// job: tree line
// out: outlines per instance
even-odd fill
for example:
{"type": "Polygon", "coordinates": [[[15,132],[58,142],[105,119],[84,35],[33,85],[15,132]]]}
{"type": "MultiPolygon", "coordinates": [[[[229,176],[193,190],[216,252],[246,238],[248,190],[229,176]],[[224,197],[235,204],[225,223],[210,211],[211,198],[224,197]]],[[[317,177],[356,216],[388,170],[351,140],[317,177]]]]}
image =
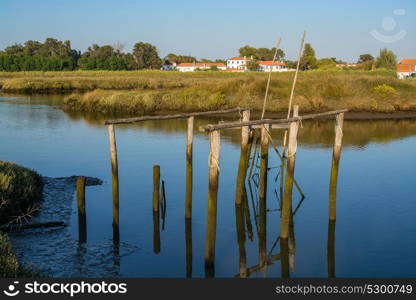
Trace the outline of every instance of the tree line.
{"type": "MultiPolygon", "coordinates": [[[[22,44],[16,44],[5,48],[0,54],[0,71],[66,71],[78,69],[83,70],[129,70],[158,69],[164,64],[170,65],[191,62],[221,62],[225,64],[225,60],[219,59],[215,60],[203,59],[197,60],[195,56],[170,53],[164,58],[160,58],[156,46],[141,41],[135,44],[131,53],[123,52],[124,45],[118,43],[114,45],[105,45],[101,46],[94,44],[83,53],[72,48],[70,41],[62,41],[52,38],[47,38],[43,43],[30,40],[22,44]]],[[[282,49],[270,48],[257,48],[247,45],[239,48],[239,55],[256,60],[272,61],[276,53],[276,60],[283,61],[291,68],[296,68],[298,61],[285,60],[285,53],[282,49]]],[[[387,49],[382,49],[377,59],[369,54],[361,54],[355,68],[366,70],[377,68],[395,69],[397,58],[393,52],[387,49]]],[[[305,46],[299,65],[301,70],[326,69],[335,68],[337,64],[346,64],[334,57],[317,59],[315,51],[309,42],[305,46]]],[[[253,64],[249,66],[253,70],[259,67],[253,64]]]]}

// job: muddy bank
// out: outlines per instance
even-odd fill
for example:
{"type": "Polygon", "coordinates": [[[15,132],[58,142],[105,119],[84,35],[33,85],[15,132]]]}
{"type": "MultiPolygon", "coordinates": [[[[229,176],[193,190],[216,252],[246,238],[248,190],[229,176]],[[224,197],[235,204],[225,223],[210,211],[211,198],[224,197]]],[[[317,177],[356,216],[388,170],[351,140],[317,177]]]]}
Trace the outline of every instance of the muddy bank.
{"type": "MultiPolygon", "coordinates": [[[[123,244],[119,245],[117,251],[114,251],[114,246],[111,241],[104,244],[81,244],[71,235],[70,228],[66,227],[30,229],[8,233],[14,250],[21,264],[32,266],[46,276],[55,277],[108,277],[119,276],[119,258],[126,253],[135,249],[123,244]]],[[[76,177],[55,178],[44,177],[43,199],[37,215],[31,219],[28,223],[63,222],[68,225],[71,219],[72,209],[72,204],[75,199],[76,177]]],[[[86,186],[98,185],[102,184],[101,180],[87,177],[86,186]]]]}

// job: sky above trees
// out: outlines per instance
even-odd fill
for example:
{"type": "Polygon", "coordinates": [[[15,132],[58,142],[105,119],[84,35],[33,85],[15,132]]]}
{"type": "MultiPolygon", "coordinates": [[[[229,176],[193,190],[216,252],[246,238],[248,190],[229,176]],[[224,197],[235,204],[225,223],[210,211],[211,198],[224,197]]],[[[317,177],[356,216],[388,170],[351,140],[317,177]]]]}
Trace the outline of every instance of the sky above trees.
{"type": "Polygon", "coordinates": [[[367,53],[376,56],[381,48],[388,48],[394,51],[399,58],[413,58],[416,54],[416,0],[390,0],[378,1],[368,0],[332,1],[322,0],[310,1],[306,0],[286,1],[264,0],[253,1],[239,0],[221,1],[217,0],[203,1],[180,0],[174,1],[161,0],[147,1],[121,0],[117,1],[81,0],[65,1],[57,0],[0,0],[0,50],[15,43],[22,43],[28,40],[45,40],[48,36],[63,40],[71,40],[73,48],[84,51],[93,44],[112,45],[117,41],[124,46],[124,51],[131,52],[136,41],[144,41],[156,45],[162,58],[170,52],[210,59],[225,58],[236,55],[241,45],[251,45],[258,48],[273,48],[278,37],[283,37],[281,48],[285,51],[287,59],[296,59],[303,29],[307,30],[307,39],[314,47],[317,57],[335,57],[347,61],[356,61],[360,54],[367,53]],[[391,43],[385,41],[404,31],[405,35],[391,43]]]}

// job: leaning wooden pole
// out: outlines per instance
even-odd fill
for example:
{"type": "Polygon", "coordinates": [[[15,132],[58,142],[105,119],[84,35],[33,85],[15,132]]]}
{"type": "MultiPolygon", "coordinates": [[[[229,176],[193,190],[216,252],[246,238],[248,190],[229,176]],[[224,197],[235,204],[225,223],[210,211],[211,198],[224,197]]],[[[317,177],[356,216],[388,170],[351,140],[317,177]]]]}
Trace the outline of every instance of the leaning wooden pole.
{"type": "Polygon", "coordinates": [[[119,185],[118,170],[117,149],[116,144],[115,129],[113,124],[107,125],[108,129],[110,148],[110,153],[112,172],[112,187],[113,209],[113,241],[118,244],[119,240],[119,185]]]}
{"type": "Polygon", "coordinates": [[[77,180],[77,196],[78,218],[78,225],[79,239],[79,243],[85,243],[87,240],[87,230],[85,202],[85,181],[86,183],[85,177],[78,177],[77,180]]]}
{"type": "MultiPolygon", "coordinates": [[[[297,144],[298,122],[291,122],[289,130],[288,151],[286,173],[281,215],[281,219],[280,238],[285,239],[289,238],[289,232],[290,220],[292,212],[292,195],[294,179],[295,159],[296,152],[297,148],[297,144]]],[[[298,114],[298,106],[294,106],[294,116],[296,117],[298,114]]]]}
{"type": "Polygon", "coordinates": [[[194,117],[189,117],[187,120],[187,133],[186,156],[186,186],[185,209],[185,218],[189,220],[192,216],[192,200],[193,178],[193,135],[194,121],[194,117]]]}
{"type": "Polygon", "coordinates": [[[219,172],[220,146],[220,131],[213,131],[209,133],[210,144],[209,167],[209,176],[208,199],[207,227],[206,234],[205,263],[205,271],[207,277],[214,277],[215,253],[217,211],[218,182],[219,172]]]}
{"type": "MultiPolygon", "coordinates": [[[[304,48],[306,33],[306,31],[304,31],[301,41],[300,49],[299,50],[297,66],[294,78],[292,85],[289,101],[288,108],[287,119],[289,119],[291,112],[292,105],[296,86],[299,71],[300,67],[300,63],[302,55],[304,48]]],[[[283,145],[284,151],[286,148],[287,130],[286,130],[284,136],[283,145]]]]}

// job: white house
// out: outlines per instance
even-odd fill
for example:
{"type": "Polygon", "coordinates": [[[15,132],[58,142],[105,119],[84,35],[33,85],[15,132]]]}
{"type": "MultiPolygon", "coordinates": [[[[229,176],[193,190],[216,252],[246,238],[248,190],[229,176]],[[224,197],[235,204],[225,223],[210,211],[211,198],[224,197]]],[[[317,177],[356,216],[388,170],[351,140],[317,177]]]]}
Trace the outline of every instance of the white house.
{"type": "Polygon", "coordinates": [[[397,75],[398,79],[404,79],[408,77],[416,77],[416,59],[404,59],[399,62],[396,67],[397,75]]]}
{"type": "Polygon", "coordinates": [[[247,70],[247,66],[246,66],[248,61],[252,60],[252,58],[248,58],[245,56],[243,57],[232,57],[228,59],[227,60],[227,70],[234,71],[245,71],[247,70]]]}
{"type": "Polygon", "coordinates": [[[222,63],[199,63],[193,62],[195,63],[182,63],[176,66],[176,68],[178,71],[185,72],[190,72],[194,71],[198,69],[203,70],[211,69],[211,68],[215,67],[219,70],[226,70],[226,65],[222,63]]]}
{"type": "Polygon", "coordinates": [[[259,65],[259,71],[272,72],[279,72],[288,71],[288,68],[284,62],[278,61],[272,62],[274,61],[259,61],[257,62],[259,65]]]}

